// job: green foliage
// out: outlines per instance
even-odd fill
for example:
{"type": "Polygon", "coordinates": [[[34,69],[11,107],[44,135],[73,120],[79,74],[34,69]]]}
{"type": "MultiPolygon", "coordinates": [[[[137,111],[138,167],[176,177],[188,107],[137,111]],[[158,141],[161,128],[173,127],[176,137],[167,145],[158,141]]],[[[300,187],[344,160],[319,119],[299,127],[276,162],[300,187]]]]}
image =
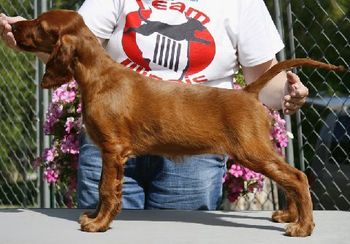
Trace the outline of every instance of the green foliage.
{"type": "Polygon", "coordinates": [[[53,2],[52,8],[69,9],[70,9],[74,10],[79,8],[84,1],[85,0],[76,0],[72,1],[62,0],[56,0],[51,2],[53,2]]]}
{"type": "Polygon", "coordinates": [[[241,68],[237,74],[236,74],[234,78],[236,83],[242,87],[244,87],[246,85],[243,74],[243,73],[241,68]]]}
{"type": "Polygon", "coordinates": [[[33,158],[35,153],[35,106],[36,102],[34,78],[35,72],[33,64],[34,59],[31,55],[19,54],[5,47],[0,43],[0,129],[0,170],[11,175],[13,166],[16,168],[21,164],[29,164],[28,156],[33,158]]]}
{"type": "Polygon", "coordinates": [[[28,18],[33,17],[34,13],[34,1],[32,0],[23,0],[21,1],[17,0],[13,1],[7,0],[0,0],[0,13],[4,13],[9,16],[21,16],[25,18],[28,18]]]}

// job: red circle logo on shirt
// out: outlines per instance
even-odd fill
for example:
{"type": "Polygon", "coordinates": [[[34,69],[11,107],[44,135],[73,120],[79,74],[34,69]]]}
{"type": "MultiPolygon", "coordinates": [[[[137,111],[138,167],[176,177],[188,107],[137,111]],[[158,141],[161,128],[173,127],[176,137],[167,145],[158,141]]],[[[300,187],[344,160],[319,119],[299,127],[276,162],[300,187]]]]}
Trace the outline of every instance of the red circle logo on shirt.
{"type": "MultiPolygon", "coordinates": [[[[163,21],[150,20],[152,13],[152,9],[144,9],[140,8],[137,12],[131,12],[127,15],[122,40],[123,49],[130,60],[144,68],[147,72],[156,69],[165,69],[176,74],[176,79],[181,80],[188,76],[195,74],[205,69],[213,60],[215,53],[215,43],[213,37],[203,23],[197,19],[185,16],[185,22],[178,24],[169,24],[163,21]]],[[[183,14],[179,12],[180,17],[184,18],[183,14]]]]}

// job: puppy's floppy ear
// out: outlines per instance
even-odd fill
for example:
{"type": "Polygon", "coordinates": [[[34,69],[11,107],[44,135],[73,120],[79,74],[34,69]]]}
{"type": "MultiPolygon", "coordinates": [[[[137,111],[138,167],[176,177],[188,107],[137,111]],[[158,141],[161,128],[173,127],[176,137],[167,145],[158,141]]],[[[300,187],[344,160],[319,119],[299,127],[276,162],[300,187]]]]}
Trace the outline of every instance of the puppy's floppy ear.
{"type": "Polygon", "coordinates": [[[51,88],[59,86],[63,84],[72,80],[74,73],[73,66],[75,50],[76,41],[77,37],[70,35],[63,35],[56,44],[50,56],[49,60],[46,65],[46,70],[41,83],[41,88],[51,88]]]}

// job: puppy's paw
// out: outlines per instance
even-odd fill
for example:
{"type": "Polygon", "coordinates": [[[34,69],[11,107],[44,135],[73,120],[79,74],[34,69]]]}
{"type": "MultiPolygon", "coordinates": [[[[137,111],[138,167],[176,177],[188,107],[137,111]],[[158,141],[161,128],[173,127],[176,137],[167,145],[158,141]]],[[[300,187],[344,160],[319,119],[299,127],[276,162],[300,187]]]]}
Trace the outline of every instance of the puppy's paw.
{"type": "Polygon", "coordinates": [[[311,223],[306,223],[302,225],[303,224],[298,223],[294,223],[288,224],[286,230],[286,234],[287,236],[296,237],[306,237],[311,235],[315,225],[312,221],[311,223]]]}
{"type": "Polygon", "coordinates": [[[272,220],[275,222],[281,223],[285,223],[296,222],[297,220],[297,215],[290,212],[286,210],[276,210],[272,215],[272,220]]]}
{"type": "Polygon", "coordinates": [[[80,216],[78,222],[81,224],[85,224],[92,221],[96,216],[97,215],[93,212],[83,212],[80,216]]]}
{"type": "Polygon", "coordinates": [[[94,220],[91,221],[86,223],[82,223],[81,226],[81,230],[87,232],[104,232],[108,230],[110,225],[94,220]]]}

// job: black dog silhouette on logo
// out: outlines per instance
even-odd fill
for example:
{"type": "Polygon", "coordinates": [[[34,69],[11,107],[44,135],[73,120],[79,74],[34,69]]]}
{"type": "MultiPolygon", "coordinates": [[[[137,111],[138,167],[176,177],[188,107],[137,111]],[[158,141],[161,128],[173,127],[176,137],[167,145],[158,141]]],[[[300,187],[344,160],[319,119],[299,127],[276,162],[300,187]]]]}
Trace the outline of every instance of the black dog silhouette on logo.
{"type": "Polygon", "coordinates": [[[147,19],[142,16],[141,9],[139,9],[138,12],[140,19],[146,23],[136,28],[131,27],[124,33],[128,33],[133,31],[143,35],[148,36],[156,32],[168,37],[177,41],[181,41],[185,40],[189,42],[193,41],[201,43],[208,45],[211,43],[204,39],[197,38],[195,35],[195,31],[202,31],[206,29],[201,22],[196,19],[187,17],[187,22],[182,24],[176,25],[171,25],[157,21],[152,21],[147,19]]]}

